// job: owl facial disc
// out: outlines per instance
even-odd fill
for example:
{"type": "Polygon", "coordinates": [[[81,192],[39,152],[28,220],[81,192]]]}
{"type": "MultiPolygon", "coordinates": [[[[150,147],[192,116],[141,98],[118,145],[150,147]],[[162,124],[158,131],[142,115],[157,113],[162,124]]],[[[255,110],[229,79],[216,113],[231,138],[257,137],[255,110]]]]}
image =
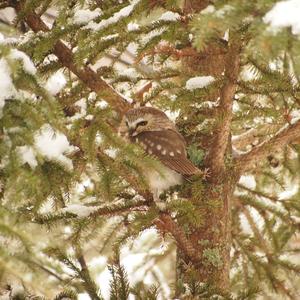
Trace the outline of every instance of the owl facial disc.
{"type": "Polygon", "coordinates": [[[146,126],[148,123],[148,121],[143,118],[137,118],[136,120],[132,121],[126,120],[126,125],[128,128],[128,132],[130,134],[128,135],[133,137],[140,133],[136,130],[140,127],[146,126]]]}

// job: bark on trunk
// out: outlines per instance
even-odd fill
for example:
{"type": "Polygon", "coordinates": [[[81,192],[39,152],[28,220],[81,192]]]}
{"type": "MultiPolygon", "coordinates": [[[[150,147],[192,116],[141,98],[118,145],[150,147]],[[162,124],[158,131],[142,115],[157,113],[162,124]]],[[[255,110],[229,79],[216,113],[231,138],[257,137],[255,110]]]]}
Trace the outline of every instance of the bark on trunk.
{"type": "MultiPolygon", "coordinates": [[[[207,150],[206,166],[211,170],[211,176],[206,184],[206,187],[200,199],[197,199],[194,203],[200,202],[201,210],[198,215],[203,221],[203,225],[199,228],[189,228],[189,240],[200,258],[200,262],[192,267],[186,264],[187,260],[181,253],[178,253],[177,260],[177,282],[185,282],[190,281],[191,277],[190,269],[193,269],[195,281],[206,283],[213,287],[220,293],[225,294],[230,292],[230,259],[231,237],[231,200],[233,196],[234,188],[238,179],[233,170],[225,165],[226,155],[231,154],[230,133],[230,128],[232,116],[232,102],[236,87],[236,82],[239,72],[239,59],[241,48],[240,42],[237,38],[230,41],[226,51],[215,43],[196,56],[183,58],[182,62],[186,68],[190,73],[218,76],[223,76],[223,71],[225,80],[223,87],[216,96],[220,98],[220,106],[217,112],[216,120],[218,118],[223,121],[216,125],[212,138],[207,150]]],[[[198,12],[205,8],[209,3],[209,1],[186,0],[184,9],[186,14],[198,12]]],[[[177,294],[179,297],[179,288],[177,294]]]]}
{"type": "Polygon", "coordinates": [[[229,292],[229,286],[230,255],[231,235],[231,225],[230,206],[233,190],[233,184],[230,179],[222,183],[218,184],[210,184],[206,192],[206,196],[204,200],[207,204],[206,208],[201,217],[204,218],[204,224],[203,228],[196,229],[191,236],[192,243],[197,250],[202,254],[202,265],[198,270],[199,276],[198,280],[212,285],[222,292],[229,292]]]}
{"type": "MultiPolygon", "coordinates": [[[[204,197],[198,200],[206,204],[201,206],[201,216],[204,225],[199,228],[190,228],[190,232],[189,238],[194,248],[200,257],[201,261],[197,264],[193,264],[193,267],[187,264],[187,261],[179,251],[177,254],[177,282],[188,283],[191,279],[191,272],[193,272],[194,279],[199,282],[207,284],[217,292],[224,294],[230,292],[230,277],[229,279],[230,269],[231,228],[231,201],[237,178],[232,177],[231,174],[226,174],[223,181],[216,183],[209,183],[203,193],[204,197]]],[[[180,288],[178,288],[176,295],[178,297],[180,293],[180,288]]]]}

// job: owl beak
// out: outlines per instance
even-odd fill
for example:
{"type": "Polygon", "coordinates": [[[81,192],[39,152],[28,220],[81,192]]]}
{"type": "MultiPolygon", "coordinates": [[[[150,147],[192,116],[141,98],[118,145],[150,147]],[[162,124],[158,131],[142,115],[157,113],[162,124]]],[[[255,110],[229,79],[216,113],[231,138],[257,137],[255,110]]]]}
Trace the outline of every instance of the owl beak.
{"type": "Polygon", "coordinates": [[[130,136],[134,136],[135,134],[135,129],[137,128],[129,128],[129,134],[130,136]]]}

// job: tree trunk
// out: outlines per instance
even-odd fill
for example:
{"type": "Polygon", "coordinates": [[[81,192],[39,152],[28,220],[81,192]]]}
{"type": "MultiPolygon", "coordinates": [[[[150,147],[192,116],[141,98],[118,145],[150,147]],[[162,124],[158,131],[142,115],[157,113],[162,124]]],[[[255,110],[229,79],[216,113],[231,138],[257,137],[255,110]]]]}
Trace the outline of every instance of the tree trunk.
{"type": "MultiPolygon", "coordinates": [[[[200,258],[200,262],[191,268],[181,253],[178,253],[177,270],[177,282],[183,282],[187,283],[194,277],[195,282],[206,283],[217,292],[224,294],[229,293],[230,283],[230,259],[231,237],[231,202],[235,186],[238,180],[231,169],[225,166],[226,155],[231,156],[230,131],[230,127],[232,115],[232,101],[235,91],[237,78],[239,71],[239,56],[241,47],[238,38],[236,42],[233,40],[226,51],[221,47],[216,44],[211,45],[198,55],[183,58],[182,62],[189,73],[217,76],[224,76],[225,80],[224,87],[213,97],[220,98],[220,106],[217,112],[222,122],[215,127],[213,134],[209,141],[207,149],[206,165],[212,173],[205,184],[205,188],[200,199],[191,199],[196,206],[199,205],[199,216],[203,221],[203,225],[199,228],[189,228],[188,236],[193,246],[200,258]]],[[[209,1],[186,0],[184,9],[187,14],[202,11],[209,3],[209,1]]]]}
{"type": "Polygon", "coordinates": [[[204,220],[204,226],[194,231],[191,236],[192,243],[202,256],[202,264],[198,270],[199,276],[199,281],[209,283],[215,285],[216,288],[223,292],[229,291],[230,250],[231,240],[231,217],[230,212],[231,200],[233,192],[233,183],[230,178],[220,184],[210,184],[205,192],[206,197],[202,201],[206,202],[205,210],[201,216],[204,220]]]}
{"type": "MultiPolygon", "coordinates": [[[[203,197],[199,199],[201,208],[198,216],[203,220],[203,225],[199,228],[190,228],[190,233],[189,237],[195,249],[199,255],[200,261],[198,265],[193,264],[192,268],[186,263],[187,261],[179,252],[177,256],[177,282],[190,283],[191,277],[197,282],[206,283],[211,288],[218,293],[225,294],[229,292],[230,283],[229,279],[230,269],[231,228],[231,200],[233,196],[234,187],[236,183],[236,178],[232,177],[230,173],[225,175],[223,180],[217,183],[213,182],[208,184],[203,193],[203,197]]],[[[177,291],[177,297],[180,293],[180,287],[177,291]]]]}

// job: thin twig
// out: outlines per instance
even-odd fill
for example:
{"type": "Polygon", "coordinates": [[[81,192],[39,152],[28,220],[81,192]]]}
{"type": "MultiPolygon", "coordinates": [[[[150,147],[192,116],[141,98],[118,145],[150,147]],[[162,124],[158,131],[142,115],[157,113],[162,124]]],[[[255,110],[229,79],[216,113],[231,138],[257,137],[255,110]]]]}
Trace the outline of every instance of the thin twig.
{"type": "Polygon", "coordinates": [[[274,153],[275,150],[281,149],[290,143],[294,140],[300,137],[300,121],[297,122],[283,130],[280,130],[275,136],[264,142],[255,147],[249,152],[236,158],[235,164],[237,172],[240,174],[253,168],[254,163],[262,160],[267,157],[270,153],[274,153]]]}

